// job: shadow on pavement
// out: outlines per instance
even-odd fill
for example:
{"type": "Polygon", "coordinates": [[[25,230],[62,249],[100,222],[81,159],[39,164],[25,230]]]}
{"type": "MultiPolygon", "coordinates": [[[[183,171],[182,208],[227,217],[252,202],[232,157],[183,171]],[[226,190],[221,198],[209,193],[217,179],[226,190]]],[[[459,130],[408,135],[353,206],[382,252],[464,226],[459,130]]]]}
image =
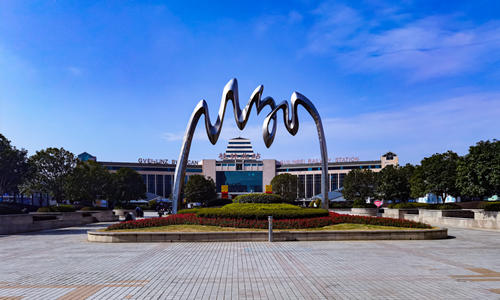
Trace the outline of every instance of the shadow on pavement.
{"type": "Polygon", "coordinates": [[[46,230],[21,233],[9,235],[0,235],[0,237],[17,236],[32,236],[55,235],[72,235],[85,234],[89,231],[104,228],[116,222],[102,222],[104,223],[87,224],[85,225],[69,227],[53,229],[46,230]]]}

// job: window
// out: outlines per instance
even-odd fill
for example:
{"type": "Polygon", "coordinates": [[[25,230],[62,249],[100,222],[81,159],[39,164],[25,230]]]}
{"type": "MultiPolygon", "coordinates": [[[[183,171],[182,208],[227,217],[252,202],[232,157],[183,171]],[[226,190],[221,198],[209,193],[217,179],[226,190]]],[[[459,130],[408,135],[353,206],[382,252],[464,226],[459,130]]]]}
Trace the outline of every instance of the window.
{"type": "Polygon", "coordinates": [[[314,174],[314,195],[320,194],[321,192],[321,174],[314,174]]]}
{"type": "Polygon", "coordinates": [[[306,184],[305,182],[306,187],[306,191],[305,192],[306,198],[311,198],[313,195],[313,175],[311,174],[307,174],[305,180],[306,178],[306,184]]]}
{"type": "Polygon", "coordinates": [[[253,153],[253,151],[251,150],[227,150],[226,153],[253,153]]]}
{"type": "Polygon", "coordinates": [[[262,192],[262,171],[216,171],[216,182],[217,192],[220,192],[221,189],[221,185],[228,185],[229,193],[234,192],[262,192]]]}
{"type": "Polygon", "coordinates": [[[236,164],[236,170],[237,170],[241,171],[242,169],[242,164],[236,164]]]}
{"type": "Polygon", "coordinates": [[[297,186],[298,184],[298,198],[305,198],[305,175],[298,175],[297,186]]]}
{"type": "Polygon", "coordinates": [[[164,178],[164,197],[169,197],[172,192],[172,184],[173,176],[171,175],[165,175],[164,178]]]}
{"type": "Polygon", "coordinates": [[[164,185],[163,175],[156,175],[156,194],[160,196],[163,196],[164,188],[163,183],[164,185]]]}
{"type": "Polygon", "coordinates": [[[343,184],[344,178],[346,174],[339,174],[339,188],[343,187],[343,184]]]}
{"type": "Polygon", "coordinates": [[[154,174],[150,175],[152,174],[148,175],[147,174],[148,178],[147,192],[155,194],[156,193],[155,188],[155,176],[154,174]]]}
{"type": "Polygon", "coordinates": [[[338,174],[330,174],[330,179],[331,191],[333,191],[337,189],[338,189],[338,174]]]}

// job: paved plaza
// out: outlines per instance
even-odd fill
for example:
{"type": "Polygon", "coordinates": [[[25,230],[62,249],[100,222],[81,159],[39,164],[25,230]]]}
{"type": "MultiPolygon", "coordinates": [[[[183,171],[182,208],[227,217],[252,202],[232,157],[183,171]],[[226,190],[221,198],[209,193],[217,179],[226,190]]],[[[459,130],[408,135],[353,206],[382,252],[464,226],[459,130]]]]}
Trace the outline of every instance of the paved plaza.
{"type": "Polygon", "coordinates": [[[86,242],[86,230],[104,227],[102,223],[84,227],[75,227],[28,234],[0,237],[0,299],[252,299],[500,299],[500,232],[457,229],[450,229],[449,233],[454,237],[446,240],[420,241],[292,242],[269,243],[265,242],[103,244],[86,242]]]}

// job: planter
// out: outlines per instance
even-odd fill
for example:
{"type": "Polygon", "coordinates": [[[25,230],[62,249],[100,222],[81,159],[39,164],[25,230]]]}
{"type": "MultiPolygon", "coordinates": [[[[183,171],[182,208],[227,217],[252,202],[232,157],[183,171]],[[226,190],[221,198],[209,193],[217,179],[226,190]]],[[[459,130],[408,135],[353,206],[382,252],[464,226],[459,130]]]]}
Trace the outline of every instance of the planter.
{"type": "MultiPolygon", "coordinates": [[[[234,231],[236,232],[87,232],[89,242],[114,243],[122,243],[126,242],[130,243],[149,242],[205,242],[268,241],[268,233],[264,231],[253,232],[234,231]]],[[[419,240],[442,239],[447,238],[447,228],[440,228],[438,229],[389,230],[360,231],[356,230],[332,231],[277,231],[273,233],[273,241],[333,241],[356,240],[419,240]]]]}
{"type": "Polygon", "coordinates": [[[382,216],[384,217],[400,219],[404,219],[406,214],[412,214],[417,216],[418,218],[419,210],[416,208],[402,209],[398,209],[392,208],[394,209],[388,208],[384,208],[384,212],[382,216]]]}
{"type": "Polygon", "coordinates": [[[377,216],[378,208],[352,208],[351,210],[351,214],[355,215],[364,216],[377,216]]]}

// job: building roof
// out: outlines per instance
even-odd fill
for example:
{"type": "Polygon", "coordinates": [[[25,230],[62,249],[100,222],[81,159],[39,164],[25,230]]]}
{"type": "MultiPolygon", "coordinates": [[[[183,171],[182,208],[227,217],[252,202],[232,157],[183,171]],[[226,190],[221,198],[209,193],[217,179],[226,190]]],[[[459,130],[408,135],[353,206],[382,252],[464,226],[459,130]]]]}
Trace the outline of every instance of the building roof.
{"type": "Polygon", "coordinates": [[[236,138],[231,139],[228,141],[228,145],[226,149],[225,155],[229,157],[233,157],[236,159],[243,159],[254,154],[253,148],[250,140],[245,138],[240,137],[236,137],[236,138]]]}
{"type": "Polygon", "coordinates": [[[84,162],[90,160],[96,161],[96,156],[94,156],[86,152],[84,152],[80,154],[77,157],[80,161],[84,162]]]}

